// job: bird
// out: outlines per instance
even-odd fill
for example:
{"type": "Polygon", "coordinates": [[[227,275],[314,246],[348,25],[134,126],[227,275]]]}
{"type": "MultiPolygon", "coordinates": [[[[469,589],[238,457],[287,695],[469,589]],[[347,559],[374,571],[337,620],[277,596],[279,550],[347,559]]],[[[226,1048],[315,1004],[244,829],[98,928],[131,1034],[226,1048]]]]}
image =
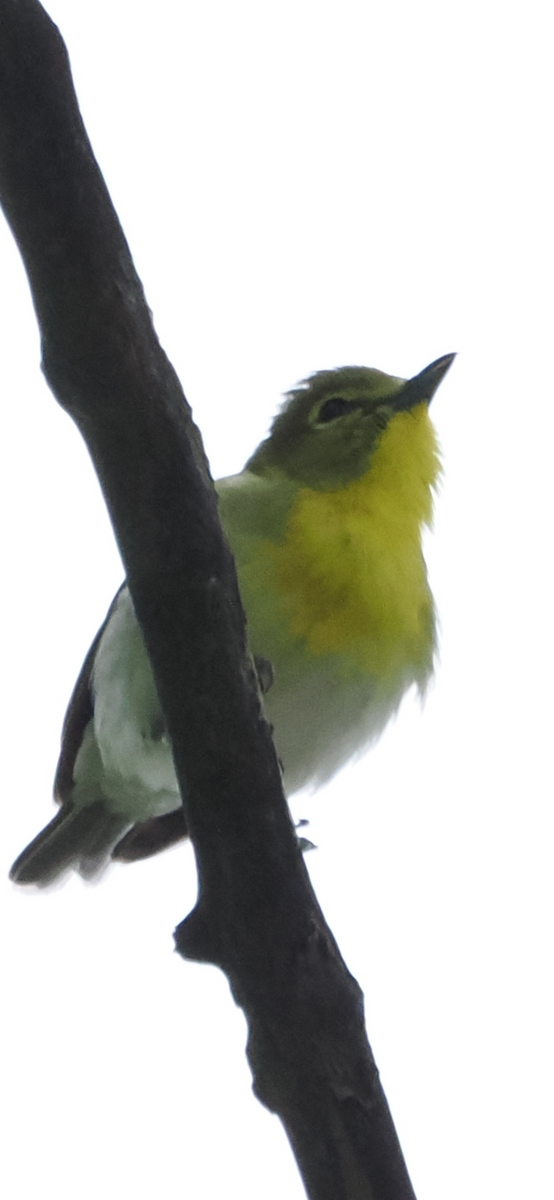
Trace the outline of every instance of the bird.
{"type": "MultiPolygon", "coordinates": [[[[434,493],[442,470],[437,438],[429,413],[430,402],[456,356],[447,353],[409,380],[359,365],[317,371],[287,393],[268,433],[240,472],[217,482],[221,521],[235,559],[251,651],[258,665],[264,706],[282,768],[286,795],[325,784],[346,762],[362,753],[379,737],[412,686],[423,695],[433,673],[437,650],[436,614],[422,548],[423,531],[432,523],[434,493]]],[[[116,595],[84,661],[66,712],[54,787],[59,812],[17,857],[9,874],[16,883],[46,886],[73,868],[86,880],[100,876],[110,860],[139,861],[187,835],[186,821],[155,681],[126,583],[116,595]]]]}

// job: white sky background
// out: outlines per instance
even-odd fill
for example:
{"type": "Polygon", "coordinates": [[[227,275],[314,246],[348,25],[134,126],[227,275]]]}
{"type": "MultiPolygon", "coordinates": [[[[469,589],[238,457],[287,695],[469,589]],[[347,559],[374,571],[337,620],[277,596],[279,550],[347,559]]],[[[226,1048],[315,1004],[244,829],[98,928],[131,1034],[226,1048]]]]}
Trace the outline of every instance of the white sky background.
{"type": "MultiPolygon", "coordinates": [[[[446,351],[460,354],[432,405],[444,452],[445,474],[427,559],[441,615],[441,663],[424,711],[410,698],[378,747],[319,796],[294,803],[319,848],[307,861],[323,910],[366,997],[368,1030],[419,1200],[552,1198],[552,910],[551,723],[552,617],[550,477],[552,428],[550,127],[548,5],[480,2],[315,2],[52,0],[46,5],[67,41],[85,122],[129,241],[162,340],[191,400],[216,476],[238,470],[267,428],[281,392],[315,369],[355,362],[410,377],[446,351]]],[[[5,1195],[96,1198],[295,1199],[304,1195],[282,1128],[252,1097],[244,1054],[245,1026],[219,971],[184,963],[172,951],[172,929],[195,902],[193,854],[185,846],[143,865],[113,869],[96,888],[74,878],[54,893],[31,893],[6,882],[10,861],[53,814],[51,787],[65,705],[85,652],[122,574],[97,482],[79,436],[40,378],[37,331],[24,272],[9,233],[0,227],[0,360],[2,407],[3,612],[2,1070],[5,1195]]]]}

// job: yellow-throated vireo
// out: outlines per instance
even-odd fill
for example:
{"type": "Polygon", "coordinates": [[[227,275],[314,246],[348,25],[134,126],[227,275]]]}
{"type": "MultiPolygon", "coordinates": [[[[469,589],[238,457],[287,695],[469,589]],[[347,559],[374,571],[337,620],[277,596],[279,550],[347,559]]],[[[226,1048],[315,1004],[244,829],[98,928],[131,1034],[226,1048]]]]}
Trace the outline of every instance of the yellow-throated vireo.
{"type": "MultiPolygon", "coordinates": [[[[325,783],[347,760],[368,746],[381,732],[412,684],[423,692],[433,670],[436,641],[434,607],[421,546],[423,529],[431,522],[433,491],[441,468],[428,404],[454,359],[452,354],[443,356],[409,381],[360,366],[317,372],[289,393],[269,432],[240,473],[217,482],[222,522],[235,557],[253,655],[271,664],[273,680],[263,700],[283,769],[286,794],[325,783]]],[[[66,716],[55,786],[60,811],[14,862],[11,878],[22,883],[49,883],[71,866],[90,878],[112,857],[129,860],[147,856],[186,835],[185,818],[153,677],[127,586],[117,595],[83,665],[66,716]]]]}

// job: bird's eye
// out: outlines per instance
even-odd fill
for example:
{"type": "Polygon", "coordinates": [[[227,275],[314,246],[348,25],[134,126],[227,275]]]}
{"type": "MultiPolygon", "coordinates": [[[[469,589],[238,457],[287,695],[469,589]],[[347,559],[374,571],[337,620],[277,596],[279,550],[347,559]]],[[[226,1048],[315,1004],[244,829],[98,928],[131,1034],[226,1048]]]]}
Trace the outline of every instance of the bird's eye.
{"type": "Polygon", "coordinates": [[[319,424],[328,423],[335,420],[340,417],[359,408],[359,405],[340,396],[335,396],[325,401],[321,406],[317,415],[317,421],[319,424]]]}

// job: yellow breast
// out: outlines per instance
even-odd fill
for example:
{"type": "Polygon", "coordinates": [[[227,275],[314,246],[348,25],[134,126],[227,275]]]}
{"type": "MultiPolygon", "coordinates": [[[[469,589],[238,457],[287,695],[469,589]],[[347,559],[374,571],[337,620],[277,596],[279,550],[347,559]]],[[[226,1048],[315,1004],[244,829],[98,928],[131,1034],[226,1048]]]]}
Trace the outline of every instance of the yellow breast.
{"type": "Polygon", "coordinates": [[[410,668],[423,681],[431,669],[434,644],[433,604],[421,547],[422,527],[432,519],[432,489],[440,470],[436,438],[425,403],[411,411],[399,413],[390,421],[373,456],[367,474],[345,488],[326,492],[300,488],[291,509],[282,543],[265,542],[263,551],[269,576],[278,595],[281,614],[293,638],[300,639],[312,656],[341,655],[346,674],[369,674],[385,683],[410,668]]]}

